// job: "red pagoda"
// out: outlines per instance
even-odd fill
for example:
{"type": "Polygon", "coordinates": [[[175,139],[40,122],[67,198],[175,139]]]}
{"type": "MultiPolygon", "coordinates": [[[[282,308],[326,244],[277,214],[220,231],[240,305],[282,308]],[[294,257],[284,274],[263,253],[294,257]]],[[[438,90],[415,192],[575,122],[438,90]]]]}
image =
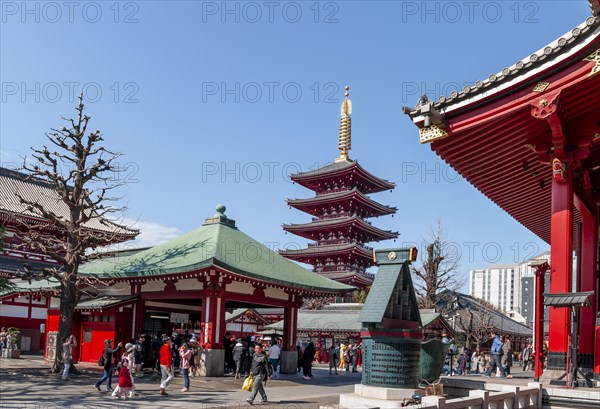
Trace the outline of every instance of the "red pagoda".
{"type": "Polygon", "coordinates": [[[370,286],[374,276],[366,271],[374,265],[372,248],[365,246],[366,243],[396,238],[399,233],[383,230],[372,225],[365,219],[396,213],[396,208],[383,205],[371,199],[368,194],[394,189],[395,184],[375,176],[347,156],[351,146],[351,116],[352,106],[346,86],[346,97],[341,107],[339,142],[340,157],[330,164],[315,170],[291,175],[293,181],[315,192],[317,196],[306,199],[291,199],[286,202],[291,206],[313,216],[310,223],[282,225],[285,231],[315,241],[303,249],[290,249],[281,251],[282,255],[293,260],[312,265],[315,272],[339,282],[352,285],[360,289],[370,286]]]}

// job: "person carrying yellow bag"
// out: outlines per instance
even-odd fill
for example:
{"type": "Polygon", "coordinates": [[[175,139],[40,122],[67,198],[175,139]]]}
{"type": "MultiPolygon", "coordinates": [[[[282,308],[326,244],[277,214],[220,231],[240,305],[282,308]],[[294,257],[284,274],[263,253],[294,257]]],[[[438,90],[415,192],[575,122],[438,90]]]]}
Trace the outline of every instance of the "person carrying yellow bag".
{"type": "Polygon", "coordinates": [[[246,401],[251,405],[252,405],[257,394],[260,393],[262,399],[262,403],[266,403],[268,402],[264,387],[268,379],[272,379],[271,377],[269,361],[267,356],[263,351],[263,346],[258,342],[255,346],[255,352],[252,358],[252,364],[249,378],[251,377],[253,385],[251,396],[246,401]]]}
{"type": "Polygon", "coordinates": [[[253,388],[253,377],[251,372],[249,375],[245,380],[242,387],[243,390],[251,392],[253,388]]]}

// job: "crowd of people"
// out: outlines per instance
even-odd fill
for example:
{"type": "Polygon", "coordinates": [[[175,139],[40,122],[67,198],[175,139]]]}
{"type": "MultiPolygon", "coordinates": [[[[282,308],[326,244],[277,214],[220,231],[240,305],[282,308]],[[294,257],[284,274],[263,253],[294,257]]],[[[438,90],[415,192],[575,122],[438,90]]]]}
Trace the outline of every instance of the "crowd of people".
{"type": "MultiPolygon", "coordinates": [[[[98,363],[103,369],[103,375],[95,384],[95,388],[100,392],[103,385],[113,398],[129,399],[136,395],[135,378],[144,375],[143,368],[160,373],[159,394],[167,397],[167,389],[174,378],[176,369],[180,371],[183,381],[181,392],[190,392],[190,377],[196,377],[199,365],[201,346],[194,334],[186,332],[170,336],[158,332],[152,339],[142,333],[135,343],[128,343],[124,345],[120,342],[115,346],[112,339],[106,339],[98,363]],[[118,376],[117,386],[113,389],[113,376],[118,376]]],[[[283,349],[282,341],[276,338],[267,340],[252,336],[236,338],[227,332],[223,339],[223,347],[225,351],[224,370],[225,374],[233,374],[236,380],[252,376],[253,380],[253,390],[248,402],[252,403],[259,393],[263,402],[268,401],[264,387],[267,381],[276,377],[280,367],[280,360],[283,349]]],[[[356,359],[352,357],[357,355],[358,345],[348,347],[339,344],[333,348],[333,368],[337,371],[337,364],[345,365],[346,369],[356,371],[356,359]]],[[[312,367],[316,353],[314,344],[310,342],[304,349],[300,344],[296,347],[298,355],[298,371],[303,370],[304,379],[312,379],[312,367]]],[[[64,368],[63,379],[67,379],[72,358],[72,349],[78,345],[74,335],[64,339],[62,345],[64,368]]]]}
{"type": "Polygon", "coordinates": [[[490,377],[494,375],[505,378],[512,378],[511,369],[515,365],[515,361],[523,371],[532,370],[534,356],[531,342],[521,351],[514,351],[512,336],[507,334],[502,336],[495,331],[491,331],[491,346],[488,354],[484,353],[478,348],[474,350],[465,347],[459,351],[452,339],[447,337],[446,333],[442,334],[443,342],[451,344],[447,353],[443,369],[442,374],[447,376],[481,374],[486,377],[490,377]]]}

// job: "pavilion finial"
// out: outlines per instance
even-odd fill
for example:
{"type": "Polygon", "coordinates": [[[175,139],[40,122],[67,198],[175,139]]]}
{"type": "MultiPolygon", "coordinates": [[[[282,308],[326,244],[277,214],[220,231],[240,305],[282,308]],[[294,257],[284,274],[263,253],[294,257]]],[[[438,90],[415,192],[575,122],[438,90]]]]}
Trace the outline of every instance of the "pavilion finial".
{"type": "Polygon", "coordinates": [[[351,122],[352,104],[349,98],[349,86],[345,86],[345,98],[341,105],[341,109],[340,126],[338,147],[341,152],[340,157],[335,161],[345,161],[349,160],[348,152],[351,148],[351,122]]]}

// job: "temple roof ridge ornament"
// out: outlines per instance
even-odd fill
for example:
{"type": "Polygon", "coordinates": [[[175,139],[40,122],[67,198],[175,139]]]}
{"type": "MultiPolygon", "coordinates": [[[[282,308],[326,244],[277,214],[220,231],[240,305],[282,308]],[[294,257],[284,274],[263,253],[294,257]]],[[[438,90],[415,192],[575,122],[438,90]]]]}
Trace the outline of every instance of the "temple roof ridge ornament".
{"type": "Polygon", "coordinates": [[[345,86],[345,98],[341,105],[341,111],[340,124],[338,148],[341,152],[340,157],[336,159],[336,162],[345,161],[349,161],[348,151],[351,149],[351,123],[352,103],[349,97],[349,86],[345,86]]]}
{"type": "Polygon", "coordinates": [[[216,214],[211,218],[206,218],[204,224],[205,225],[218,224],[222,224],[237,229],[236,227],[235,220],[229,218],[225,215],[226,207],[225,205],[220,204],[216,206],[216,214]]]}

